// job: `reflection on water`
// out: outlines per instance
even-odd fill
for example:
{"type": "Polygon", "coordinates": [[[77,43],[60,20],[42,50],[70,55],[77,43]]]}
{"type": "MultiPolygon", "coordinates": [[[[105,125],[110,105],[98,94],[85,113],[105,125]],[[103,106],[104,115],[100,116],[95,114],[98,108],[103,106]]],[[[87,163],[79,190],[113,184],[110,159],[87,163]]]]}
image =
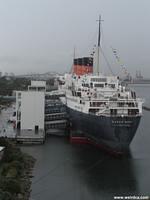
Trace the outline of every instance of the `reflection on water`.
{"type": "MultiPolygon", "coordinates": [[[[144,110],[144,115],[141,121],[135,137],[130,148],[130,153],[127,157],[117,158],[112,157],[98,149],[92,146],[86,145],[75,145],[69,143],[67,139],[55,137],[49,137],[45,145],[23,147],[24,151],[28,152],[34,156],[37,160],[34,171],[34,175],[32,187],[32,199],[37,200],[51,200],[55,199],[68,200],[94,200],[113,199],[113,196],[118,195],[149,195],[150,175],[149,171],[150,167],[150,159],[149,155],[150,151],[150,137],[149,126],[150,112],[144,110]]],[[[150,89],[148,86],[143,91],[143,86],[136,88],[140,92],[144,94],[142,96],[146,97],[147,103],[150,103],[150,89]]]]}
{"type": "Polygon", "coordinates": [[[114,158],[108,155],[94,147],[87,145],[72,145],[68,143],[65,139],[50,137],[44,146],[34,147],[25,147],[26,151],[28,151],[38,158],[34,173],[35,176],[33,180],[32,190],[32,198],[37,200],[42,199],[48,200],[49,199],[76,199],[90,199],[112,199],[114,195],[140,194],[137,188],[137,181],[134,172],[133,160],[129,157],[123,158],[114,158]]]}
{"type": "Polygon", "coordinates": [[[80,176],[81,187],[81,191],[85,198],[86,199],[108,199],[113,198],[113,196],[122,194],[138,194],[137,187],[137,183],[136,179],[134,175],[134,171],[132,161],[130,158],[121,158],[119,159],[113,158],[103,153],[100,153],[100,151],[96,149],[93,149],[93,147],[88,147],[85,153],[85,151],[81,151],[80,154],[77,154],[73,157],[76,158],[77,163],[80,159],[83,163],[76,167],[76,168],[78,175],[78,179],[80,176]]]}
{"type": "Polygon", "coordinates": [[[32,198],[35,199],[102,199],[111,199],[115,195],[125,194],[123,195],[132,194],[140,194],[138,187],[138,181],[136,177],[135,170],[134,160],[130,157],[119,158],[121,159],[111,157],[108,155],[93,147],[89,146],[71,145],[64,139],[57,138],[51,137],[44,146],[32,147],[27,147],[26,151],[28,151],[38,158],[34,173],[35,176],[33,180],[32,190],[32,198]]]}

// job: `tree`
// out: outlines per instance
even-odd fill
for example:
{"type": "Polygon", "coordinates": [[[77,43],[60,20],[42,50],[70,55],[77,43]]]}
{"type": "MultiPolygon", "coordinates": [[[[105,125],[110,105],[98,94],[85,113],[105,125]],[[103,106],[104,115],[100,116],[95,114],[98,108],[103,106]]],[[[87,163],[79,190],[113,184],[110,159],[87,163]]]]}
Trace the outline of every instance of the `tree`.
{"type": "Polygon", "coordinates": [[[7,177],[3,178],[1,182],[0,183],[0,188],[4,191],[6,191],[12,194],[13,195],[20,193],[21,193],[21,189],[20,182],[18,180],[10,178],[5,178],[7,177]]]}
{"type": "Polygon", "coordinates": [[[0,200],[12,200],[12,196],[9,192],[3,191],[0,189],[0,200]]]}

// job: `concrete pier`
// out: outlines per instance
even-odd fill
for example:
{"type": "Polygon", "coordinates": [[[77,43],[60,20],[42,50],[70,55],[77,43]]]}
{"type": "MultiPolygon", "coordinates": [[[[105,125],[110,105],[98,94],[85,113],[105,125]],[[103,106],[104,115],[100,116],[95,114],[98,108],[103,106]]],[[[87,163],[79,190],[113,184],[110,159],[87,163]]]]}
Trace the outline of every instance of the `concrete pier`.
{"type": "Polygon", "coordinates": [[[16,138],[17,143],[26,144],[43,144],[45,141],[45,132],[43,130],[39,130],[37,134],[35,131],[31,130],[20,130],[22,131],[17,131],[16,138]]]}

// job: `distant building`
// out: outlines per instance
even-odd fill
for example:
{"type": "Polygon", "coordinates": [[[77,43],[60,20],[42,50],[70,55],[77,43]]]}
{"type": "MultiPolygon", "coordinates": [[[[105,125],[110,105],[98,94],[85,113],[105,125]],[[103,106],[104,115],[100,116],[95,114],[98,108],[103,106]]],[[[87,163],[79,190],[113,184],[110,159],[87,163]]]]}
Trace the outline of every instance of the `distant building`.
{"type": "Polygon", "coordinates": [[[12,73],[9,73],[5,72],[4,75],[5,79],[9,81],[10,80],[14,78],[15,76],[15,74],[11,72],[12,73]]]}
{"type": "Polygon", "coordinates": [[[137,69],[136,74],[136,79],[143,79],[143,75],[142,77],[141,72],[140,70],[138,71],[137,69]]]}
{"type": "Polygon", "coordinates": [[[44,81],[31,81],[31,85],[29,86],[28,87],[28,91],[42,91],[46,92],[46,82],[44,81]]]}
{"type": "Polygon", "coordinates": [[[35,80],[40,81],[42,80],[45,81],[53,79],[52,80],[58,75],[56,72],[46,72],[48,73],[38,74],[33,74],[19,75],[16,77],[21,78],[27,78],[31,80],[35,80]]]}

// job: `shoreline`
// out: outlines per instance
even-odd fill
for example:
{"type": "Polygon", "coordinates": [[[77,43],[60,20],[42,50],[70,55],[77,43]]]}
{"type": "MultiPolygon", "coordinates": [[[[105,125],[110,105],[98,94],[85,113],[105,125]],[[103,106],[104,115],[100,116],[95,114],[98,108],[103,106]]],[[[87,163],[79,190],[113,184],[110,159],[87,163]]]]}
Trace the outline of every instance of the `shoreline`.
{"type": "Polygon", "coordinates": [[[29,200],[31,192],[31,183],[32,183],[31,179],[33,176],[33,170],[35,163],[36,159],[32,157],[32,156],[28,154],[23,152],[19,146],[14,142],[11,142],[4,138],[0,138],[0,145],[5,147],[3,156],[1,161],[0,162],[0,199],[3,200],[7,199],[22,200],[29,200]]]}

